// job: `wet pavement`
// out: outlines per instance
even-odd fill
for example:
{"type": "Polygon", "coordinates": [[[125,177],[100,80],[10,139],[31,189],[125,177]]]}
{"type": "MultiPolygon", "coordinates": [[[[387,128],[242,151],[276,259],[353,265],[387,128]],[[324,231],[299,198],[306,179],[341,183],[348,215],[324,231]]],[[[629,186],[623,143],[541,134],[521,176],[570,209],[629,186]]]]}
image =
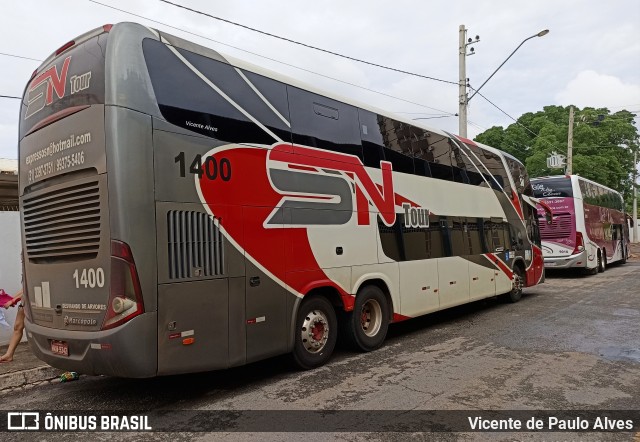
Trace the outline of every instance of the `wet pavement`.
{"type": "MultiPolygon", "coordinates": [[[[526,295],[518,304],[506,304],[494,299],[474,303],[394,325],[383,348],[363,355],[340,347],[328,365],[312,371],[297,371],[285,356],[224,371],[141,380],[81,376],[79,381],[66,384],[50,383],[4,393],[1,397],[6,409],[66,410],[146,410],[151,413],[166,410],[282,410],[307,410],[362,411],[352,417],[354,428],[367,427],[369,410],[635,410],[640,418],[640,247],[634,244],[632,260],[624,265],[611,266],[603,273],[587,276],[574,272],[550,272],[545,284],[524,290],[526,295]]],[[[586,440],[640,440],[640,433],[402,433],[375,432],[371,433],[317,433],[305,435],[316,440],[586,440]]],[[[195,433],[157,433],[144,435],[155,440],[254,440],[259,435],[239,432],[195,433]]],[[[300,440],[301,434],[283,432],[262,433],[258,438],[269,440],[300,440]]],[[[101,433],[95,438],[107,440],[140,440],[140,434],[122,433],[101,433]]],[[[9,434],[4,440],[41,440],[45,434],[9,434]]],[[[53,433],[45,435],[47,440],[82,439],[87,435],[53,433]]],[[[193,429],[206,424],[206,417],[193,417],[193,429]]]]}

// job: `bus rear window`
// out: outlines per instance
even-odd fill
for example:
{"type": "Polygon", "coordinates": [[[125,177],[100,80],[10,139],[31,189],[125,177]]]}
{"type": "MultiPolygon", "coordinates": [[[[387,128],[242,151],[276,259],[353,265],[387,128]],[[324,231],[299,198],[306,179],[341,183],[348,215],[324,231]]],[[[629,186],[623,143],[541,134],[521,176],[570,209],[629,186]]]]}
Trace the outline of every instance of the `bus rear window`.
{"type": "Polygon", "coordinates": [[[573,193],[571,180],[568,176],[559,178],[536,180],[531,181],[534,197],[539,198],[573,197],[573,193]]]}

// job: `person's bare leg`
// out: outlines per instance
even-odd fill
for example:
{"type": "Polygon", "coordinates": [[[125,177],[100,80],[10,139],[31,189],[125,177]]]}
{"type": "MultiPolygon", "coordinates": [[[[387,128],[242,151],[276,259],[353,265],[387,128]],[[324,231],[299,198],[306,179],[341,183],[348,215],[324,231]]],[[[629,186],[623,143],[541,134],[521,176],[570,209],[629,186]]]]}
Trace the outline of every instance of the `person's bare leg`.
{"type": "Polygon", "coordinates": [[[0,357],[0,362],[12,362],[15,351],[22,338],[23,334],[24,326],[24,308],[19,308],[17,313],[15,322],[14,326],[14,330],[7,350],[5,354],[0,357]]]}

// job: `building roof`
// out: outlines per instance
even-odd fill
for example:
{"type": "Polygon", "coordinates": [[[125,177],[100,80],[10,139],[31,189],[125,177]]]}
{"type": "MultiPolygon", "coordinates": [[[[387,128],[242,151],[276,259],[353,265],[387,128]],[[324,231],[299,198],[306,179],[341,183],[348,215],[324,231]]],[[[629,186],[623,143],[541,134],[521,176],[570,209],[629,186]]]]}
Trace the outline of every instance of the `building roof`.
{"type": "Polygon", "coordinates": [[[0,211],[14,211],[18,210],[18,167],[17,160],[7,159],[0,158],[0,211]]]}

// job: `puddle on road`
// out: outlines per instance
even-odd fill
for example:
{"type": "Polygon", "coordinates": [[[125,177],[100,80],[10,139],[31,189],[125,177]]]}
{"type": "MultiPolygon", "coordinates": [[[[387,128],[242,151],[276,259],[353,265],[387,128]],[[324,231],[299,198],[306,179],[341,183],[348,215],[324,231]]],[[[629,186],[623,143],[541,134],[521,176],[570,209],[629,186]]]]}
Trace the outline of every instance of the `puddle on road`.
{"type": "Polygon", "coordinates": [[[621,361],[625,361],[640,362],[640,349],[627,348],[619,347],[604,347],[599,350],[600,356],[610,360],[621,361]]]}

